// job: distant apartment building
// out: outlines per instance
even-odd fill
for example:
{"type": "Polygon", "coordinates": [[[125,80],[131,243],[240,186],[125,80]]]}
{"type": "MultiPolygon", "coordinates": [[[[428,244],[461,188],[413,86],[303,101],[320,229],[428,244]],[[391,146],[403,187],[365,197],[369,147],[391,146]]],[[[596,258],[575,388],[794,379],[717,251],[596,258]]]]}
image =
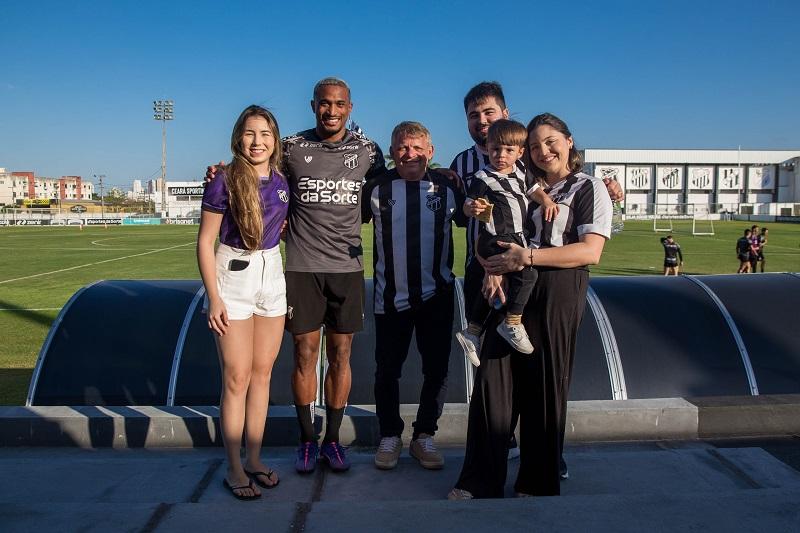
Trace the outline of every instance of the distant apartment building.
{"type": "Polygon", "coordinates": [[[36,177],[33,172],[9,172],[0,167],[0,204],[9,205],[16,205],[25,200],[73,200],[90,199],[94,193],[94,185],[90,182],[85,181],[79,176],[63,176],[59,178],[36,177]]]}

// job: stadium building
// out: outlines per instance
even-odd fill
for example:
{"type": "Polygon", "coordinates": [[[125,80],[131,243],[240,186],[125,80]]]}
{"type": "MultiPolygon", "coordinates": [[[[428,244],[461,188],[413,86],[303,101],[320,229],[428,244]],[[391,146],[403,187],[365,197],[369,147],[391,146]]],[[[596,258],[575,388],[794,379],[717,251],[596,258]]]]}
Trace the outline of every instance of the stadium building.
{"type": "Polygon", "coordinates": [[[588,171],[599,177],[606,177],[617,180],[625,192],[623,210],[626,216],[687,215],[700,212],[713,216],[729,214],[781,217],[800,217],[800,150],[652,150],[586,149],[584,155],[588,171]]]}
{"type": "Polygon", "coordinates": [[[150,198],[154,201],[156,211],[163,213],[164,218],[175,219],[181,219],[188,218],[199,219],[204,186],[203,181],[180,181],[166,182],[166,204],[162,207],[162,196],[157,180],[153,180],[150,198]]]}

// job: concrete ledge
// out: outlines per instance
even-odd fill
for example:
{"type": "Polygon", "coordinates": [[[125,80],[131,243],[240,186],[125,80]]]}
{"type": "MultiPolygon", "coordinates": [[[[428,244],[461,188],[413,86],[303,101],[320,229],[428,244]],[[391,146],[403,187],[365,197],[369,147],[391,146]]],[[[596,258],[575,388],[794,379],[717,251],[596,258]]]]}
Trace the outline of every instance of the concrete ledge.
{"type": "Polygon", "coordinates": [[[639,399],[619,401],[605,400],[569,402],[568,407],[565,439],[569,441],[608,441],[631,440],[676,439],[696,439],[698,435],[698,408],[684,399],[673,398],[671,399],[639,399]]]}
{"type": "MultiPolygon", "coordinates": [[[[566,437],[571,442],[592,441],[661,440],[766,435],[775,436],[800,434],[800,395],[750,397],[645,399],[618,401],[611,400],[569,402],[566,437]]],[[[88,448],[129,448],[222,446],[217,407],[185,407],[145,406],[123,407],[77,406],[0,407],[0,446],[72,446],[88,448]]],[[[358,446],[377,446],[380,435],[374,405],[348,406],[340,434],[342,443],[358,446]]],[[[297,441],[297,425],[294,406],[271,406],[264,446],[294,446],[297,441]]],[[[468,406],[464,404],[448,404],[440,418],[436,441],[446,445],[463,445],[466,437],[468,406]]],[[[405,423],[404,440],[409,441],[417,405],[402,405],[400,411],[405,423]]],[[[315,421],[318,432],[323,426],[324,410],[318,408],[315,421]]]]}
{"type": "Polygon", "coordinates": [[[688,399],[693,405],[697,406],[699,415],[698,428],[698,437],[703,438],[724,437],[733,435],[740,436],[784,435],[800,435],[800,394],[768,395],[742,397],[705,397],[688,399]]]}

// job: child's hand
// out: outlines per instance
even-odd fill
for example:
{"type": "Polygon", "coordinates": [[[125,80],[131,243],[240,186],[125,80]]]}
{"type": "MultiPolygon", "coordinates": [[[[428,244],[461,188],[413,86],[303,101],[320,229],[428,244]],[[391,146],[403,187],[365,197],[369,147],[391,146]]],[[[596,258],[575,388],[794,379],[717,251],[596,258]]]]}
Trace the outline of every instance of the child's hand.
{"type": "Polygon", "coordinates": [[[544,217],[547,222],[552,222],[555,218],[559,212],[559,208],[557,204],[548,198],[543,205],[544,217]]]}
{"type": "Polygon", "coordinates": [[[475,199],[467,198],[463,206],[463,211],[466,216],[471,217],[476,217],[486,210],[487,202],[481,198],[475,199]]]}

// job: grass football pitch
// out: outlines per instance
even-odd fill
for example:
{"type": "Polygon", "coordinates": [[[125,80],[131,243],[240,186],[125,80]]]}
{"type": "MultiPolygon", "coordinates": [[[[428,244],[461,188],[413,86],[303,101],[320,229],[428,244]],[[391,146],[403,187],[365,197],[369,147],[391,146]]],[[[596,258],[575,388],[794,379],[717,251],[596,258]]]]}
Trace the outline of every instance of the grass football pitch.
{"type": "MultiPolygon", "coordinates": [[[[77,227],[0,227],[0,378],[0,405],[18,405],[24,403],[30,378],[38,353],[52,322],[71,295],[85,285],[102,279],[199,279],[195,254],[197,226],[133,226],[87,227],[80,231],[77,227]]],[[[666,233],[654,233],[652,221],[627,221],[623,232],[607,242],[600,266],[592,267],[592,275],[654,275],[662,272],[663,251],[658,239],[666,233]]],[[[717,234],[709,236],[691,236],[691,221],[673,222],[673,235],[682,248],[685,262],[683,271],[688,274],[734,273],[738,266],[734,251],[736,240],[751,223],[738,221],[713,223],[717,234]]],[[[765,251],[767,272],[800,271],[800,224],[770,224],[769,243],[765,251]]],[[[458,228],[455,238],[455,273],[463,276],[464,239],[462,230],[458,228]]],[[[370,226],[363,226],[366,276],[372,273],[372,232],[370,226]]]]}

